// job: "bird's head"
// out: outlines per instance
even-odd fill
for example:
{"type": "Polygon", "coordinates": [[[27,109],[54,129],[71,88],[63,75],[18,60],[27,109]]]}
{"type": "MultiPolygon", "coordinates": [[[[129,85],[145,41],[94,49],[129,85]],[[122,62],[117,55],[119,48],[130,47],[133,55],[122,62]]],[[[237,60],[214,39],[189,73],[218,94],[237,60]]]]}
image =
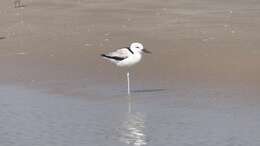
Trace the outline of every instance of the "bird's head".
{"type": "Polygon", "coordinates": [[[152,53],[150,51],[146,50],[142,44],[138,42],[135,42],[130,45],[130,49],[134,51],[135,52],[136,52],[143,53],[141,52],[148,53],[152,53]]]}

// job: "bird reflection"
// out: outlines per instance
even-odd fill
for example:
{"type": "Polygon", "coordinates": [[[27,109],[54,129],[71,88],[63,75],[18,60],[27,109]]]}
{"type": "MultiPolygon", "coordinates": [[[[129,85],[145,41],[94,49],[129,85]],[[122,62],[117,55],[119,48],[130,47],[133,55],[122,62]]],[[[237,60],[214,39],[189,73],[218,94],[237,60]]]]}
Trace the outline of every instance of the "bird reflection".
{"type": "Polygon", "coordinates": [[[146,144],[146,136],[144,132],[145,128],[145,116],[142,114],[138,112],[132,112],[132,98],[130,97],[128,97],[128,113],[126,113],[126,115],[125,119],[122,124],[121,128],[119,130],[119,139],[120,141],[130,145],[137,146],[147,145],[146,144]]]}

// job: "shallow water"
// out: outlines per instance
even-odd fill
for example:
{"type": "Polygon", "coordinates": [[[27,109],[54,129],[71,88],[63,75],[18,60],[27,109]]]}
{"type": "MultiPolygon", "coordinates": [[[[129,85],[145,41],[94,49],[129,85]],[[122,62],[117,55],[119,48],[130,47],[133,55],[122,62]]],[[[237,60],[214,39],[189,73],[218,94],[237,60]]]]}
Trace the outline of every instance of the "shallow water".
{"type": "MultiPolygon", "coordinates": [[[[0,91],[0,109],[1,113],[0,118],[0,144],[11,146],[44,145],[52,146],[91,145],[95,146],[106,145],[130,145],[134,146],[149,145],[175,145],[179,146],[184,145],[209,145],[213,146],[248,145],[256,146],[260,144],[259,139],[260,132],[259,117],[259,103],[250,103],[232,102],[214,99],[198,94],[198,92],[207,92],[202,90],[192,91],[190,98],[188,95],[180,97],[165,91],[160,91],[152,93],[143,91],[141,95],[133,93],[132,97],[126,97],[120,96],[112,98],[104,98],[97,100],[91,100],[81,97],[75,97],[48,95],[39,91],[32,91],[21,87],[9,86],[1,86],[0,91]]],[[[208,91],[208,95],[213,94],[208,91]]]]}
{"type": "Polygon", "coordinates": [[[50,146],[92,145],[103,146],[127,145],[138,146],[144,145],[195,146],[201,145],[218,146],[244,145],[259,146],[259,119],[260,52],[259,50],[260,2],[256,0],[217,0],[181,0],[169,1],[133,0],[129,1],[109,0],[80,0],[76,1],[62,0],[22,0],[25,7],[14,9],[12,1],[0,1],[0,8],[0,85],[0,145],[15,146],[45,145],[50,146]],[[131,69],[132,98],[126,97],[126,81],[125,70],[121,70],[101,59],[99,54],[129,45],[132,41],[141,41],[146,48],[152,51],[152,55],[145,55],[141,63],[131,69]]]}

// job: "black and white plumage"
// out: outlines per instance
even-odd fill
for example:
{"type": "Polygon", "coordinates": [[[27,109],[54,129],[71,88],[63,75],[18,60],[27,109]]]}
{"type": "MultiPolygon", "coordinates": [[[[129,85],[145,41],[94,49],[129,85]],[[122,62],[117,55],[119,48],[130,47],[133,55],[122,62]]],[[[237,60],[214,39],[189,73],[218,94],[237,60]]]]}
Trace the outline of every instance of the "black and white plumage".
{"type": "Polygon", "coordinates": [[[130,47],[122,48],[117,50],[113,52],[111,52],[107,54],[101,54],[102,57],[117,65],[118,66],[122,67],[131,66],[139,62],[141,62],[140,61],[142,57],[142,52],[148,53],[152,53],[144,48],[142,44],[137,42],[135,42],[131,44],[130,47]]]}
{"type": "MultiPolygon", "coordinates": [[[[116,50],[116,51],[105,54],[101,54],[101,56],[107,60],[108,60],[113,63],[120,67],[129,67],[136,64],[136,63],[140,62],[142,58],[142,54],[143,52],[147,53],[151,53],[150,51],[146,50],[142,44],[137,42],[133,42],[135,43],[131,43],[130,47],[123,48],[116,50]]],[[[128,90],[128,95],[130,95],[130,85],[129,72],[127,72],[128,90]]]]}

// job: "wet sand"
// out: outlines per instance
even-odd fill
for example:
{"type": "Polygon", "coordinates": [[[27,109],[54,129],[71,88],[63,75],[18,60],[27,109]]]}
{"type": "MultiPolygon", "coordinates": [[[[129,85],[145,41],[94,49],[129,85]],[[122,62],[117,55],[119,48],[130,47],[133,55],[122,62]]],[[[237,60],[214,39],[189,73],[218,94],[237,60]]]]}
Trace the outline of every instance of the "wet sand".
{"type": "Polygon", "coordinates": [[[259,132],[258,116],[260,75],[260,52],[259,48],[260,12],[260,2],[253,0],[244,1],[240,0],[220,1],[201,0],[197,1],[188,0],[166,1],[135,1],[101,0],[95,1],[79,0],[75,1],[61,0],[24,0],[22,8],[15,8],[12,1],[0,1],[0,65],[1,73],[0,77],[1,87],[1,109],[4,113],[0,118],[0,144],[9,145],[105,145],[234,145],[259,145],[258,136],[259,132]],[[129,99],[125,97],[126,91],[126,83],[125,70],[116,67],[101,59],[99,55],[117,48],[128,46],[133,41],[141,41],[147,49],[151,50],[153,54],[144,56],[144,60],[131,70],[133,93],[132,98],[133,112],[128,112],[129,99]],[[134,144],[138,139],[138,134],[126,134],[135,130],[139,131],[140,143],[134,144]],[[137,128],[127,129],[129,125],[137,128]]]}

